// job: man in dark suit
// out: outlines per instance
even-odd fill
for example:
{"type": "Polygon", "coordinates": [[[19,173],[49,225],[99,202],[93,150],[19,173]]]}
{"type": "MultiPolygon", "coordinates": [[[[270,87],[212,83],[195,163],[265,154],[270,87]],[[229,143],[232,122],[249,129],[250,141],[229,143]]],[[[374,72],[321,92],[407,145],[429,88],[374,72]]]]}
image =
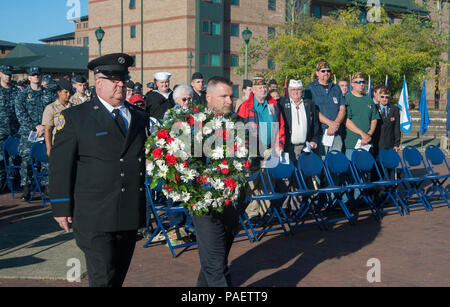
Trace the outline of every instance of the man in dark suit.
{"type": "Polygon", "coordinates": [[[313,100],[306,98],[302,100],[303,88],[302,80],[290,80],[288,89],[289,97],[281,97],[279,104],[280,112],[284,118],[285,144],[284,151],[289,153],[290,159],[295,163],[308,142],[311,148],[309,149],[316,149],[319,141],[319,131],[318,112],[313,100]]]}
{"type": "Polygon", "coordinates": [[[380,115],[380,119],[378,119],[377,125],[375,131],[373,135],[373,155],[378,159],[378,153],[380,149],[387,146],[392,148],[396,151],[399,151],[401,131],[400,133],[400,115],[399,108],[390,104],[389,102],[390,96],[387,88],[383,87],[379,91],[380,102],[377,106],[377,109],[380,115]]]}
{"type": "Polygon", "coordinates": [[[126,54],[118,53],[103,56],[90,62],[87,68],[94,71],[95,83],[97,96],[90,101],[63,111],[58,119],[56,136],[50,155],[50,189],[53,215],[62,228],[69,232],[69,223],[73,223],[74,234],[77,244],[85,254],[90,286],[120,287],[124,281],[135,247],[137,229],[145,225],[145,207],[146,203],[144,190],[145,168],[144,145],[147,137],[148,119],[144,111],[125,102],[126,92],[126,83],[129,78],[128,69],[133,63],[132,57],[126,54]]]}
{"type": "MultiPolygon", "coordinates": [[[[288,153],[291,161],[296,165],[299,157],[303,150],[311,151],[316,148],[319,141],[319,127],[318,112],[314,103],[311,99],[302,99],[303,89],[303,85],[301,80],[290,80],[288,91],[289,95],[280,99],[279,104],[280,113],[283,118],[285,135],[285,144],[284,151],[288,153]]],[[[276,182],[277,190],[282,193],[298,189],[294,178],[276,182]]],[[[300,197],[287,197],[283,202],[283,208],[297,210],[297,206],[300,201],[300,197]]],[[[274,204],[280,203],[277,200],[274,204]]]]}
{"type": "Polygon", "coordinates": [[[193,90],[192,106],[193,105],[201,104],[206,107],[207,107],[206,97],[206,93],[203,89],[204,85],[204,79],[202,74],[198,72],[196,72],[192,75],[191,82],[191,86],[193,90]]]}

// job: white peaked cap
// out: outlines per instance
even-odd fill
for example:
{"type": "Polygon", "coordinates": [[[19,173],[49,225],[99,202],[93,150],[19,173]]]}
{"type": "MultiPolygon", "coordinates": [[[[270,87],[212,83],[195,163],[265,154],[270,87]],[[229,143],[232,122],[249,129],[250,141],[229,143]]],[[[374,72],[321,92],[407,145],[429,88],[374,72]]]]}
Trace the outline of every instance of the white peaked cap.
{"type": "Polygon", "coordinates": [[[171,76],[171,73],[165,72],[158,72],[153,75],[154,79],[162,81],[167,80],[169,80],[171,76]]]}
{"type": "Polygon", "coordinates": [[[301,80],[297,80],[291,79],[289,85],[289,87],[303,87],[303,84],[301,80]]]}

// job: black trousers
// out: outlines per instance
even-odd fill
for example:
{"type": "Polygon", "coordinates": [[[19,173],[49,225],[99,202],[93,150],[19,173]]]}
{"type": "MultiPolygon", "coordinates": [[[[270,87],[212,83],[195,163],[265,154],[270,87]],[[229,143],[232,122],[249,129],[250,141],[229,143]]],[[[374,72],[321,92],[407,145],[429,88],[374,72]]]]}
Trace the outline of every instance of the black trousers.
{"type": "Polygon", "coordinates": [[[124,281],[134,252],[136,241],[137,230],[130,231],[108,232],[84,232],[74,229],[74,233],[77,245],[83,251],[85,255],[90,287],[121,287],[124,281]]]}
{"type": "Polygon", "coordinates": [[[203,215],[202,217],[194,216],[192,218],[196,232],[201,268],[197,282],[198,287],[231,287],[231,278],[228,266],[228,257],[234,238],[239,228],[238,212],[232,205],[226,208],[222,214],[203,215]]]}

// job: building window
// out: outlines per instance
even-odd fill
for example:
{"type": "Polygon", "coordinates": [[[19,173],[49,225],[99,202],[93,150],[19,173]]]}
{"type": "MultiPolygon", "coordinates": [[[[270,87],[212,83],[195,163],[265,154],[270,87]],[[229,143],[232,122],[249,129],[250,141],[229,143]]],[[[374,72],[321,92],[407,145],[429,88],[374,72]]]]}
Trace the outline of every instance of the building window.
{"type": "Polygon", "coordinates": [[[313,11],[312,9],[313,15],[313,16],[317,18],[321,18],[321,7],[317,5],[313,5],[313,11]]]}
{"type": "Polygon", "coordinates": [[[268,0],[268,9],[271,10],[275,11],[276,9],[276,0],[268,0]]]}
{"type": "Polygon", "coordinates": [[[201,65],[204,66],[209,66],[209,54],[206,52],[202,52],[201,55],[201,65]]]}
{"type": "Polygon", "coordinates": [[[202,33],[204,34],[208,34],[212,33],[210,31],[210,21],[208,20],[203,20],[202,23],[202,33]]]}
{"type": "Polygon", "coordinates": [[[136,3],[135,2],[137,1],[133,0],[130,0],[129,7],[129,9],[135,9],[135,5],[136,3]]]}
{"type": "Polygon", "coordinates": [[[271,27],[268,27],[268,38],[270,39],[274,39],[275,37],[275,28],[271,27]]]}
{"type": "Polygon", "coordinates": [[[275,69],[275,64],[272,58],[268,58],[268,60],[267,64],[269,69],[275,69]]]}
{"type": "Polygon", "coordinates": [[[231,0],[231,5],[234,5],[239,6],[239,0],[231,0]]]}
{"type": "Polygon", "coordinates": [[[237,24],[231,23],[230,26],[231,30],[230,28],[230,35],[233,36],[239,37],[239,24],[237,24]]]}
{"type": "Polygon", "coordinates": [[[220,22],[213,22],[215,21],[211,22],[211,34],[214,35],[221,35],[221,26],[220,22]]]}
{"type": "Polygon", "coordinates": [[[230,61],[230,66],[233,67],[239,66],[239,56],[237,55],[231,54],[230,61]]]}
{"type": "Polygon", "coordinates": [[[131,38],[135,38],[136,36],[136,26],[134,25],[130,27],[130,36],[131,38]]]}
{"type": "Polygon", "coordinates": [[[83,40],[83,47],[88,47],[89,45],[89,37],[84,37],[83,40]]]}
{"type": "Polygon", "coordinates": [[[217,66],[215,67],[221,66],[221,63],[220,54],[212,53],[210,55],[210,66],[217,66]]]}
{"type": "Polygon", "coordinates": [[[136,67],[136,55],[134,55],[132,56],[133,60],[133,63],[131,67],[136,67]]]}
{"type": "Polygon", "coordinates": [[[88,28],[88,22],[85,22],[83,25],[84,28],[88,28]]]}
{"type": "Polygon", "coordinates": [[[239,89],[238,85],[234,85],[232,86],[233,94],[234,98],[239,98],[239,89]]]}

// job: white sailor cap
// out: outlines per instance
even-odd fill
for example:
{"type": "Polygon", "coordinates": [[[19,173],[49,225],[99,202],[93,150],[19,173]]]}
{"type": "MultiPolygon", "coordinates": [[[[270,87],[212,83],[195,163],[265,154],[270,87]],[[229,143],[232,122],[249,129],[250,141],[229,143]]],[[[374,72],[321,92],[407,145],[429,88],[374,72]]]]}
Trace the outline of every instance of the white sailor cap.
{"type": "Polygon", "coordinates": [[[171,73],[165,72],[158,72],[153,75],[154,79],[161,81],[169,80],[171,76],[171,73]]]}
{"type": "Polygon", "coordinates": [[[303,84],[301,80],[297,80],[291,79],[289,85],[289,87],[302,87],[303,89],[303,84]]]}

